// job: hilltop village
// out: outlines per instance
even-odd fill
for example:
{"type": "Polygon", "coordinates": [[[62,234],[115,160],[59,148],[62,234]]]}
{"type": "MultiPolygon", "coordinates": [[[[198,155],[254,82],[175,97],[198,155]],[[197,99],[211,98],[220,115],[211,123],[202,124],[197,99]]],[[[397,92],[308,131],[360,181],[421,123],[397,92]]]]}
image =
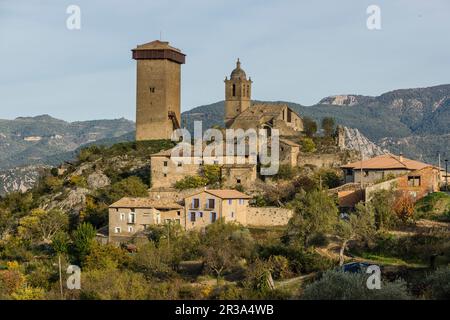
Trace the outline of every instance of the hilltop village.
{"type": "MultiPolygon", "coordinates": [[[[193,152],[182,156],[192,161],[173,160],[173,148],[150,155],[151,185],[147,197],[132,198],[126,197],[110,205],[108,238],[110,242],[123,243],[145,233],[146,229],[152,225],[174,223],[186,230],[194,228],[200,229],[220,219],[229,222],[236,222],[244,226],[261,227],[286,226],[293,215],[293,211],[283,206],[259,206],[251,199],[267,184],[273,184],[277,176],[261,176],[261,163],[251,163],[249,152],[236,156],[230,165],[222,158],[207,159],[194,156],[193,152]],[[212,173],[217,176],[211,184],[201,180],[212,173]],[[184,181],[186,186],[180,191],[184,181]]],[[[238,59],[235,67],[225,79],[225,96],[224,125],[222,129],[265,130],[269,139],[274,128],[279,132],[279,163],[281,170],[290,172],[304,170],[335,176],[335,180],[328,193],[336,195],[340,210],[352,210],[358,202],[368,200],[374,192],[393,188],[412,197],[416,201],[431,193],[439,190],[441,171],[434,166],[407,159],[402,156],[387,154],[363,161],[356,150],[349,150],[345,148],[343,127],[335,126],[331,118],[323,121],[323,137],[314,143],[310,137],[315,125],[310,119],[304,119],[285,104],[253,104],[251,97],[253,81],[247,75],[238,59]]],[[[174,130],[180,129],[181,119],[180,114],[181,65],[185,63],[185,55],[178,49],[171,46],[166,42],[156,40],[133,49],[133,57],[137,62],[137,85],[136,140],[141,141],[170,139],[174,130]]]]}
{"type": "Polygon", "coordinates": [[[136,136],[133,140],[106,145],[94,144],[82,147],[74,160],[44,170],[36,186],[23,192],[11,192],[0,198],[0,299],[30,300],[47,299],[161,300],[188,299],[246,300],[267,299],[447,299],[450,274],[450,197],[447,174],[440,167],[386,152],[364,157],[357,143],[346,141],[346,132],[351,129],[337,125],[332,117],[311,119],[280,103],[259,103],[252,99],[252,86],[256,85],[244,70],[245,65],[238,59],[227,77],[216,80],[225,90],[223,125],[205,128],[202,137],[186,133],[180,110],[181,66],[187,61],[184,52],[158,40],[135,47],[131,53],[137,64],[136,110],[136,136]],[[381,289],[371,290],[366,286],[368,266],[378,265],[382,272],[381,289]],[[79,267],[81,287],[64,286],[74,275],[74,267],[79,267]],[[228,137],[227,132],[258,132],[257,141],[249,135],[228,137]]]}

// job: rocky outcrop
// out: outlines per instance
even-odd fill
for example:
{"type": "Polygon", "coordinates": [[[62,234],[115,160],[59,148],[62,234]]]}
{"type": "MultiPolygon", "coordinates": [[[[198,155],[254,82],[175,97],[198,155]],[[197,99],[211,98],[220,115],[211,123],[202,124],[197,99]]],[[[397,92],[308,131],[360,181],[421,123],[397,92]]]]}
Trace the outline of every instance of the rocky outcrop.
{"type": "Polygon", "coordinates": [[[56,194],[48,204],[44,205],[44,209],[60,209],[69,212],[78,212],[84,208],[86,201],[86,196],[90,191],[85,188],[76,188],[68,191],[67,195],[60,194],[56,194]],[[64,198],[60,201],[59,198],[64,198]]]}
{"type": "Polygon", "coordinates": [[[100,172],[95,172],[89,175],[87,179],[87,182],[90,189],[95,189],[102,188],[109,185],[110,184],[110,180],[103,172],[99,171],[100,172]]]}
{"type": "Polygon", "coordinates": [[[340,106],[351,106],[355,105],[359,103],[357,97],[353,95],[337,95],[333,96],[330,96],[323,99],[318,103],[322,104],[326,104],[340,106]]]}
{"type": "Polygon", "coordinates": [[[0,195],[3,195],[9,192],[19,191],[24,192],[28,190],[34,186],[40,175],[43,170],[48,167],[44,166],[24,166],[2,171],[0,173],[0,195]]]}
{"type": "Polygon", "coordinates": [[[351,150],[355,150],[362,153],[365,159],[369,158],[383,154],[389,151],[384,150],[364,136],[358,129],[352,128],[344,127],[345,139],[345,149],[351,150]]]}

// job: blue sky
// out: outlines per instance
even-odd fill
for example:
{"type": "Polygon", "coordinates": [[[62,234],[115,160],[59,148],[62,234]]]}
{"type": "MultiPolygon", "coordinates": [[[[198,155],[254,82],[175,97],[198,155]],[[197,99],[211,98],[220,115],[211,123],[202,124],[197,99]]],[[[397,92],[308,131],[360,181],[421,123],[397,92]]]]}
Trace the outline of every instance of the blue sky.
{"type": "Polygon", "coordinates": [[[253,98],[261,100],[284,100],[310,105],[329,95],[350,93],[354,94],[377,95],[390,90],[450,83],[450,0],[341,0],[287,1],[237,0],[144,1],[140,0],[40,0],[0,0],[0,119],[47,114],[69,121],[123,117],[135,120],[135,61],[131,59],[131,48],[161,37],[187,54],[187,63],[182,66],[182,111],[221,100],[224,96],[224,79],[234,67],[236,58],[240,58],[244,69],[253,81],[253,98]],[[369,31],[366,26],[367,8],[371,3],[381,7],[382,30],[369,31]],[[81,7],[81,30],[66,29],[67,7],[73,4],[81,7]]]}

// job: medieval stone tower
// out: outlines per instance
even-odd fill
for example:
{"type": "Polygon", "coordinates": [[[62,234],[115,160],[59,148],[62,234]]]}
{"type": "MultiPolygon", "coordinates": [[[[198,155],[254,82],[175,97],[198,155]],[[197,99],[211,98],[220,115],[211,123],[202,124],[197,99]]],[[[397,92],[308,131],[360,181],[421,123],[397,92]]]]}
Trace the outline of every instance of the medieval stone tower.
{"type": "Polygon", "coordinates": [[[147,140],[170,139],[174,129],[180,128],[181,119],[180,110],[180,88],[181,64],[185,64],[185,55],[178,49],[172,47],[166,42],[156,40],[147,44],[139,45],[132,51],[132,56],[137,62],[136,114],[136,141],[147,140]]]}
{"type": "Polygon", "coordinates": [[[250,107],[251,103],[251,85],[252,83],[251,78],[247,79],[246,72],[241,68],[241,64],[238,58],[236,65],[236,68],[231,72],[230,79],[225,78],[225,124],[228,128],[233,122],[237,115],[238,115],[250,107]]]}

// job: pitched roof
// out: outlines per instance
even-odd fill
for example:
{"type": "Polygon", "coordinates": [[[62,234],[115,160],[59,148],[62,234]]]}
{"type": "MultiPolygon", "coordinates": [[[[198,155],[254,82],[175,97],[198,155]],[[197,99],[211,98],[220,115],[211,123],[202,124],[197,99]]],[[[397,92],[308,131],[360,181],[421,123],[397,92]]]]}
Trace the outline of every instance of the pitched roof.
{"type": "Polygon", "coordinates": [[[175,48],[169,45],[169,42],[157,40],[155,40],[148,43],[142,44],[137,46],[134,50],[171,50],[176,51],[181,53],[180,49],[175,48]]]}
{"type": "Polygon", "coordinates": [[[282,138],[279,139],[280,143],[283,143],[290,146],[296,147],[300,147],[300,145],[290,140],[282,138]]]}
{"type": "Polygon", "coordinates": [[[222,199],[251,199],[251,197],[243,193],[236,190],[230,189],[222,189],[212,190],[208,189],[200,192],[198,192],[189,196],[190,197],[199,194],[203,192],[206,192],[222,199]]]}
{"type": "Polygon", "coordinates": [[[163,199],[157,200],[149,198],[137,198],[125,197],[110,205],[110,208],[144,208],[167,209],[178,209],[183,207],[169,199],[163,199]]]}
{"type": "Polygon", "coordinates": [[[279,116],[282,111],[288,105],[282,104],[257,104],[249,106],[250,107],[238,115],[235,120],[242,120],[246,121],[250,120],[253,121],[258,120],[262,123],[269,121],[275,117],[279,116]]]}
{"type": "Polygon", "coordinates": [[[432,165],[409,159],[404,157],[391,154],[385,154],[367,160],[354,162],[341,166],[341,168],[356,169],[395,169],[418,170],[432,165]]]}

